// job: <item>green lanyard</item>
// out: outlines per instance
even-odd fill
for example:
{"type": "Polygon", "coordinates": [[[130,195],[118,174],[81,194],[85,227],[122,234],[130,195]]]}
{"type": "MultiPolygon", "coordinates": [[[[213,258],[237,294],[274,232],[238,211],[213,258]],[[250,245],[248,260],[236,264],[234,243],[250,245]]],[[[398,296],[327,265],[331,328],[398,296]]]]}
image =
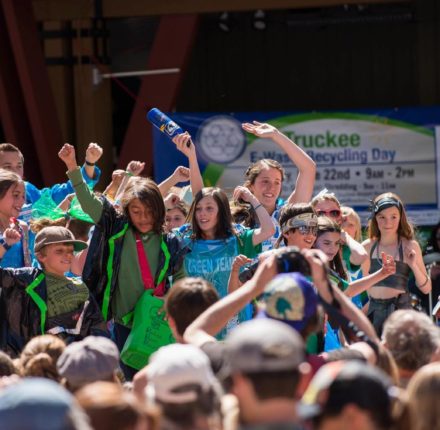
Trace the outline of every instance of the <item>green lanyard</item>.
{"type": "Polygon", "coordinates": [[[47,310],[47,305],[45,301],[34,291],[37,286],[45,279],[44,273],[41,273],[30,285],[26,287],[25,291],[32,299],[40,310],[40,322],[41,334],[45,334],[45,329],[47,310]]]}

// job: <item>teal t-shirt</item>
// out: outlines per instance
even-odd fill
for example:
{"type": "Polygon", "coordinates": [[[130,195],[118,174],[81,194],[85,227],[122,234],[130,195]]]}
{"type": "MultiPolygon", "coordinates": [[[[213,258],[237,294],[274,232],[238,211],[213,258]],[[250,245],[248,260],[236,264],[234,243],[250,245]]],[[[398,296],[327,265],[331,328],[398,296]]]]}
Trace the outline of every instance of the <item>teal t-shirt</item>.
{"type": "MultiPolygon", "coordinates": [[[[220,297],[225,297],[228,293],[227,289],[230,274],[235,257],[241,253],[251,258],[256,256],[262,247],[252,245],[253,230],[245,229],[236,235],[238,236],[233,235],[225,239],[205,240],[197,240],[191,239],[191,231],[186,231],[182,236],[183,244],[189,248],[190,252],[185,255],[184,264],[185,273],[191,277],[202,277],[213,285],[216,289],[220,297]]],[[[226,330],[222,331],[219,337],[223,338],[227,331],[239,323],[248,319],[246,311],[241,311],[235,319],[230,321],[226,330]]]]}

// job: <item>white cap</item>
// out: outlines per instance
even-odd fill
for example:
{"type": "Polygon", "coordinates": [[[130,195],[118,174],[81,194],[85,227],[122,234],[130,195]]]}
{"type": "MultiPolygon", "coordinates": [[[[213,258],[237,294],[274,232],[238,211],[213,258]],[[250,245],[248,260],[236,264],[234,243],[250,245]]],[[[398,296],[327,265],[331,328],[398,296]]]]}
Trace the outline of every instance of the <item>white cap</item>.
{"type": "Polygon", "coordinates": [[[172,344],[163,347],[153,354],[146,369],[148,382],[146,389],[147,397],[164,402],[181,404],[196,401],[198,397],[198,390],[193,386],[199,386],[201,391],[205,392],[218,383],[211,369],[210,362],[206,354],[198,348],[192,345],[176,344],[172,344]]]}

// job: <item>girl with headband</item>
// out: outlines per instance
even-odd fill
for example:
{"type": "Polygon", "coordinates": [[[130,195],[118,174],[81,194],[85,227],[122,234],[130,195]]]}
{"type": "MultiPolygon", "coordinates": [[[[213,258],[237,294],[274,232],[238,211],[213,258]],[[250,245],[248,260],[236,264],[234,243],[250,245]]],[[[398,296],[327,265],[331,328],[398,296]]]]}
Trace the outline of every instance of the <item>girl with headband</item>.
{"type": "Polygon", "coordinates": [[[414,238],[414,228],[408,220],[402,200],[395,193],[385,193],[374,198],[372,206],[372,214],[368,228],[368,238],[363,244],[370,257],[363,265],[363,273],[372,273],[378,270],[382,264],[380,256],[383,252],[394,257],[396,264],[396,273],[373,286],[369,291],[370,298],[368,316],[380,337],[384,322],[391,313],[398,309],[405,309],[410,308],[410,299],[408,287],[408,283],[411,272],[414,276],[416,285],[425,295],[431,291],[431,282],[423,262],[421,249],[418,243],[414,238]]]}

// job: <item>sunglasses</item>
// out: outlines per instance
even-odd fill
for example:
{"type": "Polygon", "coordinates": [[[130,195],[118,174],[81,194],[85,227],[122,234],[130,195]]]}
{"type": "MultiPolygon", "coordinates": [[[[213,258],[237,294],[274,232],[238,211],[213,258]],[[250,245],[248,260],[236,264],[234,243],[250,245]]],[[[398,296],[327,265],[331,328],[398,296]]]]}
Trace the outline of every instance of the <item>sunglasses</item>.
{"type": "Polygon", "coordinates": [[[318,227],[299,226],[299,227],[296,228],[301,235],[310,235],[317,236],[318,228],[318,227]]]}
{"type": "Polygon", "coordinates": [[[317,215],[320,216],[328,216],[333,218],[337,218],[341,215],[341,211],[339,210],[333,210],[327,211],[319,210],[318,212],[317,210],[317,215]]]}

